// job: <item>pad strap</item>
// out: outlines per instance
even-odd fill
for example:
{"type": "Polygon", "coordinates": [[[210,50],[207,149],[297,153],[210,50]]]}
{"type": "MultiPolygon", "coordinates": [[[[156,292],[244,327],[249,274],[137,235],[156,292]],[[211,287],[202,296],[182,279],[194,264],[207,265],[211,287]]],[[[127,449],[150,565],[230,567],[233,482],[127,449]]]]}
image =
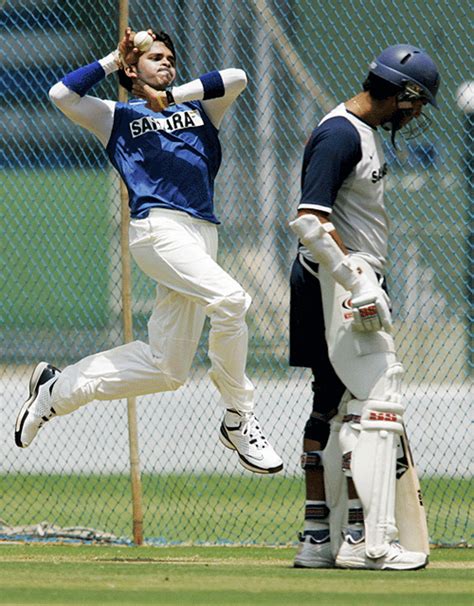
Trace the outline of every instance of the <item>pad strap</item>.
{"type": "Polygon", "coordinates": [[[322,502],[317,503],[305,503],[305,520],[312,520],[314,521],[327,519],[330,513],[330,511],[326,504],[322,502]]]}
{"type": "Polygon", "coordinates": [[[404,408],[401,404],[391,401],[367,400],[364,405],[361,418],[361,428],[364,430],[387,430],[401,435],[403,432],[403,416],[404,408]]]}
{"type": "Polygon", "coordinates": [[[323,451],[309,451],[311,452],[306,452],[301,455],[301,465],[302,469],[307,470],[323,468],[323,451]]]}

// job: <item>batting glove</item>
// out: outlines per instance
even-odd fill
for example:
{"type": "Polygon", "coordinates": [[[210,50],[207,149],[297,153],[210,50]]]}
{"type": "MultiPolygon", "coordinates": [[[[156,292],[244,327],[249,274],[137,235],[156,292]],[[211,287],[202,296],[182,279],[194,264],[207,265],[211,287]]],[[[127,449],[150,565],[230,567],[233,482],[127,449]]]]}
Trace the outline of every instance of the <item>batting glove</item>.
{"type": "Polygon", "coordinates": [[[364,275],[360,275],[357,283],[352,289],[352,298],[351,302],[353,318],[352,329],[356,331],[365,332],[372,332],[380,330],[384,330],[389,333],[392,331],[392,322],[390,308],[390,301],[384,290],[367,279],[364,275]]]}

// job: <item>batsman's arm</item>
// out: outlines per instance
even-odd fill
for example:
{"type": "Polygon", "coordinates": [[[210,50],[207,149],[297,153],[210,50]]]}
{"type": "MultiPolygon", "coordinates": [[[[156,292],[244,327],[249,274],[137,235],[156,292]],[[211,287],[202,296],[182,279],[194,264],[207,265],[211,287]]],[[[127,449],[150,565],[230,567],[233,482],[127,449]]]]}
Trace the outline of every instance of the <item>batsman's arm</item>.
{"type": "Polygon", "coordinates": [[[339,234],[335,228],[330,221],[329,217],[329,213],[321,211],[308,209],[300,209],[298,212],[298,217],[302,216],[306,214],[313,214],[317,217],[321,224],[330,224],[332,228],[328,231],[329,235],[333,238],[335,242],[345,255],[349,254],[339,234]]]}
{"type": "Polygon", "coordinates": [[[347,252],[339,235],[332,224],[321,212],[314,211],[300,210],[297,219],[290,222],[290,226],[301,242],[311,253],[314,259],[324,267],[343,288],[351,293],[353,320],[352,326],[354,330],[369,332],[383,329],[390,333],[392,325],[389,300],[386,294],[380,286],[358,266],[347,252]]]}
{"type": "Polygon", "coordinates": [[[109,75],[119,69],[119,60],[117,51],[99,60],[71,72],[65,76],[49,90],[49,95],[51,100],[69,119],[87,129],[96,135],[105,147],[108,142],[112,129],[116,102],[109,100],[103,100],[86,94],[92,87],[109,75]]]}

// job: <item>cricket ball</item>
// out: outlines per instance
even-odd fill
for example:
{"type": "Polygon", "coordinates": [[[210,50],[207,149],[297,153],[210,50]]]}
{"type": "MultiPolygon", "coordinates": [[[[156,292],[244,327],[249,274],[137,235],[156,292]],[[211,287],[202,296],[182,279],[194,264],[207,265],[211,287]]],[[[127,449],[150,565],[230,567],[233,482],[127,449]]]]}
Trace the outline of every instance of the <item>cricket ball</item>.
{"type": "Polygon", "coordinates": [[[151,47],[154,41],[152,36],[146,31],[140,31],[135,34],[133,41],[134,47],[138,48],[139,52],[147,52],[151,47]]]}

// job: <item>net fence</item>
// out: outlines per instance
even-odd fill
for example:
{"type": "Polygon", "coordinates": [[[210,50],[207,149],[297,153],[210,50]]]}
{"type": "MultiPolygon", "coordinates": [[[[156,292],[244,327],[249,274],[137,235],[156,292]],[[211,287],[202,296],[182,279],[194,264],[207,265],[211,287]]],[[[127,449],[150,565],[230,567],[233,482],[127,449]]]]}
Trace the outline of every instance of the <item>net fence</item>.
{"type": "MultiPolygon", "coordinates": [[[[285,463],[285,472],[274,477],[256,477],[242,470],[217,440],[221,416],[217,393],[207,378],[206,330],[188,383],[177,392],[141,397],[137,405],[143,492],[145,540],[158,544],[199,543],[292,544],[303,521],[304,486],[299,463],[303,429],[311,407],[311,373],[287,366],[289,271],[297,246],[287,226],[299,200],[302,151],[312,129],[330,108],[359,91],[371,59],[386,46],[406,41],[425,48],[435,59],[441,72],[440,111],[431,111],[432,127],[417,139],[407,142],[399,156],[392,153],[387,136],[387,204],[392,223],[389,278],[400,357],[406,371],[407,426],[424,490],[431,540],[445,545],[469,542],[469,446],[469,384],[472,361],[469,334],[470,271],[469,204],[472,200],[473,101],[469,58],[472,53],[469,3],[378,0],[331,1],[299,0],[165,0],[161,3],[130,0],[130,23],[135,30],[151,27],[172,33],[177,51],[179,83],[216,68],[243,67],[250,83],[224,120],[220,134],[225,158],[217,181],[216,206],[220,220],[220,263],[252,296],[248,373],[257,387],[257,414],[285,463]]],[[[46,425],[30,450],[17,450],[12,439],[16,414],[26,395],[32,366],[43,358],[61,367],[84,356],[122,343],[119,181],[97,139],[69,121],[48,101],[47,90],[68,71],[102,57],[117,46],[119,11],[118,1],[11,0],[0,5],[2,64],[0,68],[3,115],[1,130],[2,279],[0,375],[1,446],[0,537],[64,537],[68,528],[72,537],[130,540],[132,528],[126,402],[96,403],[46,425]]],[[[146,324],[154,299],[154,285],[133,266],[133,322],[135,338],[146,340],[146,324]]],[[[112,75],[92,92],[103,98],[117,99],[117,81],[112,75]]]]}

